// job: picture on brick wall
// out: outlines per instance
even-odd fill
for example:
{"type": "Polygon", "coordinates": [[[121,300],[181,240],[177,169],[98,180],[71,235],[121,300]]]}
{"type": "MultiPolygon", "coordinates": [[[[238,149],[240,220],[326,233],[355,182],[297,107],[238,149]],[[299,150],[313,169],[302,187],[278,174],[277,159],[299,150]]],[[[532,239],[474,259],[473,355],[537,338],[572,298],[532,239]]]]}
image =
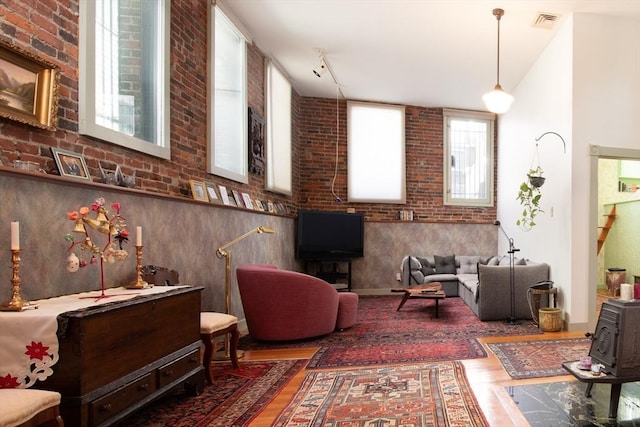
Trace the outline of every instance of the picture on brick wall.
{"type": "Polygon", "coordinates": [[[254,109],[249,108],[249,168],[249,172],[258,175],[262,175],[264,171],[264,120],[254,109]]]}
{"type": "Polygon", "coordinates": [[[60,174],[60,176],[81,179],[91,181],[91,177],[83,155],[74,152],[51,147],[51,150],[58,169],[60,174]]]}
{"type": "Polygon", "coordinates": [[[0,41],[0,116],[26,124],[54,131],[57,121],[57,95],[59,79],[58,68],[52,64],[45,61],[16,46],[0,41]]]}

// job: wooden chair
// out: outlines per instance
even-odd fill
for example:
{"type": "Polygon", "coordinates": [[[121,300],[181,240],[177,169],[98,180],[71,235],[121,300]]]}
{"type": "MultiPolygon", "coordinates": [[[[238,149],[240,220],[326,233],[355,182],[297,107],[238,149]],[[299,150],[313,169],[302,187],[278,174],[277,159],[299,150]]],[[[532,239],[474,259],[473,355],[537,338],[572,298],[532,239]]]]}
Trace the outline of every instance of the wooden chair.
{"type": "Polygon", "coordinates": [[[0,426],[33,427],[41,426],[44,427],[63,427],[64,423],[60,415],[59,406],[61,399],[61,394],[57,392],[34,389],[0,389],[0,400],[1,404],[0,417],[0,426]]]}
{"type": "Polygon", "coordinates": [[[237,346],[240,334],[237,326],[238,320],[236,316],[215,312],[202,312],[201,315],[200,329],[201,339],[204,343],[205,349],[203,360],[203,365],[208,383],[212,385],[211,364],[215,346],[214,341],[215,337],[225,336],[230,333],[229,346],[229,353],[232,364],[235,368],[239,367],[237,352],[237,346]]]}

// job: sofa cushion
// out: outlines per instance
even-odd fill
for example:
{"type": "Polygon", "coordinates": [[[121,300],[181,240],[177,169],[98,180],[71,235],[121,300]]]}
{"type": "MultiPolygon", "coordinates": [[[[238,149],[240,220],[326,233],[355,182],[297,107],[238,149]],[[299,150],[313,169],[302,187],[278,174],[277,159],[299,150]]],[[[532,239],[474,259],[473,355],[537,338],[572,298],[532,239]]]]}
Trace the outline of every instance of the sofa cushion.
{"type": "Polygon", "coordinates": [[[477,265],[480,261],[480,256],[458,256],[457,259],[459,263],[459,267],[457,270],[457,274],[477,274],[478,270],[477,269],[477,265]]]}
{"type": "Polygon", "coordinates": [[[416,257],[420,262],[421,266],[420,270],[424,276],[427,276],[435,273],[434,265],[426,258],[424,257],[416,257]]]}
{"type": "Polygon", "coordinates": [[[437,274],[430,275],[426,277],[425,278],[425,283],[431,282],[458,281],[458,277],[454,274],[447,273],[445,274],[441,274],[435,273],[437,274]]]}
{"type": "Polygon", "coordinates": [[[437,274],[456,274],[456,266],[455,255],[442,256],[434,255],[435,263],[435,270],[437,274]]]}

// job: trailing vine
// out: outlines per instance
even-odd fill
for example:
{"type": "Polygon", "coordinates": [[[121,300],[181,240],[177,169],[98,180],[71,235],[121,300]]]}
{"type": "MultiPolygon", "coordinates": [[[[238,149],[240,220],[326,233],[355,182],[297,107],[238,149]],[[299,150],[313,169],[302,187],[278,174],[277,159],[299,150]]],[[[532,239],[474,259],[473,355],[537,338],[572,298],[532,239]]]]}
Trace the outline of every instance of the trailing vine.
{"type": "Polygon", "coordinates": [[[523,231],[530,231],[536,224],[535,219],[539,213],[545,212],[540,207],[540,202],[541,196],[540,187],[544,182],[543,171],[539,165],[534,169],[530,169],[527,175],[527,179],[520,184],[517,199],[523,207],[521,216],[516,223],[523,231]]]}

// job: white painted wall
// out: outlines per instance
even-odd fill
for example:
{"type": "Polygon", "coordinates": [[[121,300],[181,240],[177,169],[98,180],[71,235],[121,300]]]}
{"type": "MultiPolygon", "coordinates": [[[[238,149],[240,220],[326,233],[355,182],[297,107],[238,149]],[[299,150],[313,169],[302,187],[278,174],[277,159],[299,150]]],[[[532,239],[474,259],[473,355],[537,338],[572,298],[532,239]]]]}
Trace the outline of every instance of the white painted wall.
{"type": "MultiPolygon", "coordinates": [[[[594,298],[596,282],[595,267],[589,265],[595,243],[590,236],[593,232],[589,215],[593,200],[597,198],[597,187],[591,188],[595,178],[589,149],[591,145],[632,149],[640,149],[640,24],[629,20],[589,14],[576,14],[565,21],[557,35],[513,93],[516,100],[512,109],[499,120],[498,215],[524,256],[551,264],[552,279],[561,290],[560,302],[570,329],[586,328],[594,318],[594,298]],[[536,138],[545,131],[555,131],[563,136],[567,144],[565,155],[557,137],[549,134],[539,141],[540,162],[548,179],[543,188],[542,206],[545,211],[534,230],[522,233],[514,224],[521,210],[515,198],[518,186],[530,165],[536,138]]],[[[506,242],[500,241],[500,252],[505,252],[506,242]]]]}

